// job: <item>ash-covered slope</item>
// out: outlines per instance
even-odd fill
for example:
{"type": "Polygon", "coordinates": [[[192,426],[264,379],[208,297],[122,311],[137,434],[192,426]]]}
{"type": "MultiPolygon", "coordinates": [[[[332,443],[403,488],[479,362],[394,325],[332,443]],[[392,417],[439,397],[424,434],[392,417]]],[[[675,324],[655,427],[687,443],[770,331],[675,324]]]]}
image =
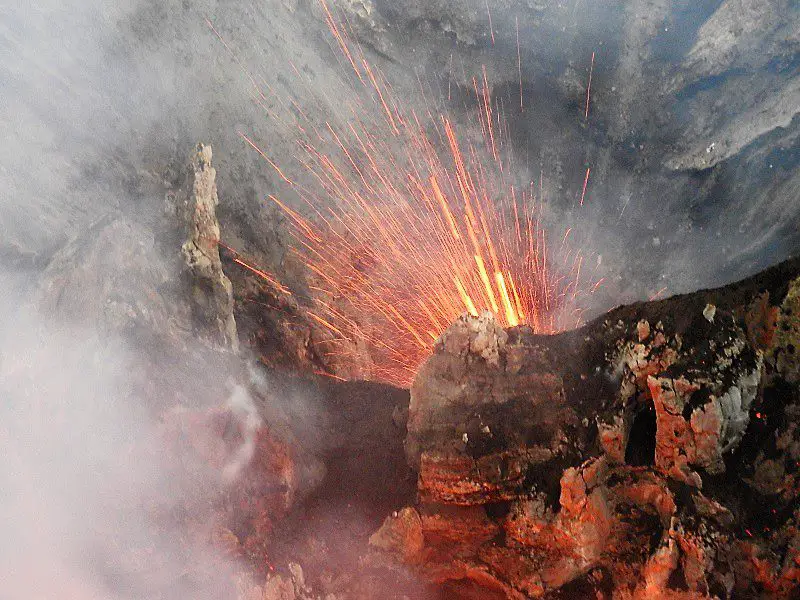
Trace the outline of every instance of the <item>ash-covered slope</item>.
{"type": "Polygon", "coordinates": [[[360,36],[368,45],[409,70],[422,63],[440,76],[439,88],[453,96],[454,111],[469,93],[474,64],[485,64],[496,97],[502,99],[517,153],[537,183],[543,177],[546,200],[556,207],[551,219],[575,230],[587,249],[602,255],[603,267],[608,267],[604,309],[621,300],[636,300],[665,286],[674,293],[738,279],[798,252],[798,113],[800,109],[800,9],[790,0],[627,1],[609,2],[504,1],[450,0],[399,3],[367,0],[346,3],[360,36]],[[593,168],[585,206],[576,208],[587,166],[593,168]],[[592,80],[589,119],[583,117],[591,68],[592,80]],[[521,86],[525,110],[518,110],[521,86]]]}
{"type": "MultiPolygon", "coordinates": [[[[410,109],[448,111],[466,135],[474,126],[463,113],[471,101],[471,78],[486,72],[495,97],[502,100],[521,177],[541,182],[551,234],[561,237],[566,227],[606,281],[593,298],[593,309],[644,298],[664,288],[674,293],[737,279],[794,253],[798,249],[797,210],[798,8],[789,0],[676,2],[514,2],[487,3],[477,0],[396,3],[366,0],[334,3],[345,14],[374,66],[381,71],[410,109]],[[595,57],[588,119],[583,118],[592,52],[595,57]],[[577,207],[586,167],[592,167],[585,205],[577,207]],[[518,108],[521,86],[524,110],[518,108]]],[[[4,8],[2,76],[4,145],[0,181],[5,200],[0,207],[4,263],[42,268],[55,248],[104,214],[119,213],[147,226],[160,210],[164,184],[175,184],[187,149],[201,139],[213,142],[220,174],[222,236],[252,254],[259,264],[292,280],[303,275],[283,272],[286,242],[279,211],[264,198],[282,190],[280,178],[238,135],[244,132],[281,161],[289,176],[301,182],[308,176],[288,162],[296,142],[272,115],[293,97],[312,124],[347,118],[341,101],[348,75],[316,0],[159,2],[146,0],[125,5],[99,0],[95,2],[48,2],[4,8]]]]}

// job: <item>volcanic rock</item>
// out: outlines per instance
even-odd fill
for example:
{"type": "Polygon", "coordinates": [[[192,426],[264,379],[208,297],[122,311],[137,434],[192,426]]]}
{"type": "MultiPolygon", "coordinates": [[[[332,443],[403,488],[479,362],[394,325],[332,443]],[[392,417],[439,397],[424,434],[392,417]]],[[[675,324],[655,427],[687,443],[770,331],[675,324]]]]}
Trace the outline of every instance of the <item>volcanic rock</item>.
{"type": "Polygon", "coordinates": [[[411,565],[431,582],[464,582],[509,599],[596,592],[599,597],[735,597],[765,594],[788,598],[800,591],[797,539],[800,459],[800,399],[793,348],[799,342],[795,322],[800,260],[793,260],[732,286],[617,309],[577,330],[547,337],[520,326],[503,332],[490,317],[463,317],[440,337],[433,355],[421,368],[412,386],[406,446],[408,460],[418,473],[418,503],[389,518],[374,539],[373,551],[411,565]]]}
{"type": "Polygon", "coordinates": [[[220,229],[216,214],[216,208],[219,203],[216,182],[216,171],[212,165],[212,148],[208,145],[199,144],[192,156],[188,172],[189,177],[183,199],[178,203],[177,210],[187,223],[188,238],[182,247],[182,253],[192,280],[192,298],[196,320],[202,324],[203,331],[211,328],[215,334],[215,342],[236,352],[239,346],[236,325],[233,312],[233,289],[230,281],[223,271],[219,251],[220,229]]]}

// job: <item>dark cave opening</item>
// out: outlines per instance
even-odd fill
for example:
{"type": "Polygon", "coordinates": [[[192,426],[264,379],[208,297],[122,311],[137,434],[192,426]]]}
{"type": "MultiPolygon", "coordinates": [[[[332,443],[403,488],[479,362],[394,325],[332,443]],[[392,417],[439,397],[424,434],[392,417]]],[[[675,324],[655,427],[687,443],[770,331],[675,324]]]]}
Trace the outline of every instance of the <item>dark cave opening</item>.
{"type": "Polygon", "coordinates": [[[651,399],[647,398],[640,406],[634,416],[625,452],[625,463],[634,466],[652,466],[655,462],[655,446],[657,423],[654,405],[651,399]]]}

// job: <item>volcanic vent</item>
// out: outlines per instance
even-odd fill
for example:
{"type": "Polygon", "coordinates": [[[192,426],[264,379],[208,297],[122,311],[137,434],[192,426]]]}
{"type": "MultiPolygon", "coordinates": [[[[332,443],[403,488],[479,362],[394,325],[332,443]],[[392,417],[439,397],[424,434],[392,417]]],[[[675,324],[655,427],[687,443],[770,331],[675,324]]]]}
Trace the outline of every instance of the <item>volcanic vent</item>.
{"type": "MultiPolygon", "coordinates": [[[[317,127],[301,109],[288,117],[298,131],[296,160],[309,185],[287,175],[280,159],[242,132],[241,138],[258,153],[281,181],[281,191],[269,196],[291,223],[292,256],[306,272],[304,316],[323,330],[320,348],[334,377],[376,380],[406,387],[444,329],[465,311],[475,317],[489,310],[506,326],[528,324],[539,332],[552,332],[581,321],[576,298],[594,291],[601,282],[597,275],[582,273],[583,251],[564,252],[571,227],[559,234],[560,247],[553,250],[543,221],[546,208],[544,182],[524,181],[515,162],[502,102],[492,94],[486,67],[469,81],[471,107],[463,107],[469,126],[458,127],[445,107],[426,100],[425,84],[419,83],[420,107],[404,102],[381,71],[372,65],[343,13],[335,16],[325,0],[320,2],[330,32],[352,73],[344,89],[346,116],[317,127]],[[562,259],[554,269],[548,253],[562,259]]],[[[227,245],[237,263],[259,276],[275,291],[286,296],[298,295],[278,277],[246,262],[227,245]]],[[[587,168],[579,203],[583,207],[590,172],[587,168]]],[[[300,106],[302,98],[290,98],[291,106],[300,106]]],[[[518,111],[525,108],[520,88],[518,111]]]]}
{"type": "MultiPolygon", "coordinates": [[[[706,597],[792,597],[800,583],[800,536],[797,529],[800,467],[795,314],[800,293],[800,263],[796,258],[734,285],[617,308],[576,329],[547,336],[523,324],[506,327],[492,312],[462,315],[438,337],[407,392],[380,385],[317,381],[313,386],[323,395],[325,412],[314,419],[316,450],[309,455],[300,440],[279,432],[282,423],[291,431],[309,417],[291,404],[279,414],[265,404],[250,465],[235,490],[242,507],[228,504],[222,520],[234,552],[260,571],[267,584],[249,588],[252,597],[313,598],[318,591],[357,598],[397,592],[398,597],[706,597]],[[272,570],[283,560],[291,566],[286,576],[272,570]]],[[[251,394],[264,394],[265,374],[252,379],[251,394]]],[[[280,394],[297,395],[297,384],[279,384],[280,394]]],[[[266,274],[245,267],[262,286],[266,274]]],[[[235,256],[231,264],[247,265],[235,256]]]]}

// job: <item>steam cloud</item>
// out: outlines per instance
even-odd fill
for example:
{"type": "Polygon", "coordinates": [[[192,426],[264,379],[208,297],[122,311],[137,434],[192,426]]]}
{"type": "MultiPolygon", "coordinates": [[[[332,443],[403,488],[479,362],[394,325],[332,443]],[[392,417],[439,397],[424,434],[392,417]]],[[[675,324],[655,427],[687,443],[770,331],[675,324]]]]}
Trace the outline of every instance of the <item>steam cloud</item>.
{"type": "Polygon", "coordinates": [[[213,494],[237,475],[252,453],[256,413],[244,389],[235,389],[230,399],[248,434],[220,471],[191,471],[165,451],[157,424],[137,400],[127,372],[133,350],[117,339],[101,339],[89,332],[52,323],[27,308],[17,308],[18,299],[6,294],[0,306],[3,356],[0,366],[0,455],[0,512],[3,516],[0,540],[0,578],[3,582],[2,597],[10,600],[64,598],[85,600],[140,597],[161,598],[210,598],[233,597],[230,577],[236,565],[199,536],[195,543],[186,543],[182,509],[184,499],[191,494],[193,503],[201,504],[198,488],[213,494]],[[211,483],[200,488],[196,485],[198,476],[211,483]]]}
{"type": "MultiPolygon", "coordinates": [[[[235,69],[204,21],[217,12],[217,2],[82,0],[46,0],[34,3],[0,3],[0,132],[5,142],[0,149],[0,476],[0,598],[11,600],[161,598],[236,598],[233,582],[249,585],[242,566],[211,542],[215,522],[201,509],[237,482],[253,455],[260,416],[245,388],[230,384],[227,397],[216,388],[197,398],[197,381],[186,391],[177,386],[200,371],[204,380],[228,381],[226,366],[190,356],[166,356],[189,373],[163,380],[142,391],[142,372],[156,363],[147,337],[110,327],[103,313],[108,298],[142,298],[167,278],[175,278],[174,263],[152,248],[152,224],[162,218],[164,184],[198,140],[213,140],[224,163],[227,149],[240,147],[235,125],[260,119],[235,69]],[[191,441],[225,457],[221,463],[186,463],[186,457],[170,454],[161,416],[177,400],[190,396],[195,406],[225,406],[238,424],[237,447],[221,438],[191,441]],[[69,301],[48,297],[47,308],[39,305],[47,284],[69,272],[44,271],[55,255],[63,268],[82,267],[88,276],[70,283],[69,301]],[[109,258],[91,263],[92,225],[105,219],[122,224],[120,230],[132,233],[117,242],[108,233],[99,252],[109,258]],[[206,105],[222,101],[224,118],[210,123],[206,105]],[[73,245],[74,257],[55,254],[67,243],[84,236],[90,241],[73,245]],[[149,243],[146,259],[122,244],[149,243]],[[113,264],[117,258],[138,256],[136,265],[113,264]]],[[[286,402],[302,402],[305,415],[319,413],[308,395],[298,393],[286,402]]],[[[246,2],[227,11],[231,19],[245,23],[246,2]]],[[[278,402],[264,411],[282,413],[278,402]]]]}

